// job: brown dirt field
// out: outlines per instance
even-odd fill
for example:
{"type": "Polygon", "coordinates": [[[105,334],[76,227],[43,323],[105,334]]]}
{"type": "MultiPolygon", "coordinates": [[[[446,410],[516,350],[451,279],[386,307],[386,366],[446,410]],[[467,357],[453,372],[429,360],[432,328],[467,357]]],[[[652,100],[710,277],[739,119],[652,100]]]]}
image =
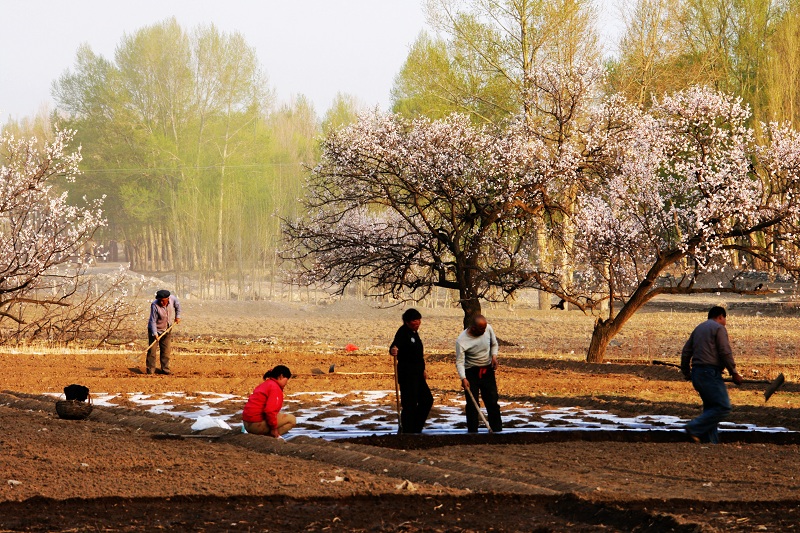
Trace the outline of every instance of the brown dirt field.
{"type": "MultiPolygon", "coordinates": [[[[296,373],[286,392],[392,390],[391,363],[385,348],[399,324],[400,309],[375,309],[356,301],[317,307],[289,303],[184,301],[184,320],[176,334],[172,376],[143,375],[142,339],[129,349],[101,350],[30,347],[1,353],[0,407],[0,531],[152,530],[255,531],[755,531],[789,531],[800,526],[800,445],[761,442],[728,433],[728,444],[712,446],[675,442],[675,433],[661,440],[626,433],[589,440],[563,432],[552,438],[517,434],[441,439],[423,435],[330,442],[300,437],[285,443],[262,437],[208,430],[212,438],[154,439],[155,434],[191,435],[186,420],[146,412],[141,406],[97,407],[87,421],[63,421],[54,416],[53,399],[39,395],[60,392],[67,383],[83,383],[95,392],[123,393],[214,392],[247,397],[269,367],[284,362],[296,373]],[[312,368],[326,370],[334,363],[337,373],[312,375],[312,368]],[[349,342],[360,347],[351,354],[343,349],[349,342]],[[374,372],[370,375],[347,375],[343,372],[374,372]]],[[[541,406],[602,409],[619,416],[662,414],[690,417],[699,413],[698,397],[676,369],[649,365],[651,358],[676,362],[684,339],[702,317],[701,308],[668,299],[650,307],[630,324],[607,354],[613,364],[589,365],[581,361],[593,320],[574,312],[485,309],[499,336],[515,345],[501,348],[500,394],[504,400],[541,406]]],[[[731,389],[733,422],[800,429],[800,373],[795,355],[800,319],[781,307],[742,298],[730,303],[729,329],[740,368],[747,376],[771,378],[783,371],[789,382],[765,405],[760,384],[731,389]]],[[[421,334],[428,352],[430,384],[439,399],[458,396],[451,345],[460,328],[460,313],[449,309],[425,309],[421,334]]]]}

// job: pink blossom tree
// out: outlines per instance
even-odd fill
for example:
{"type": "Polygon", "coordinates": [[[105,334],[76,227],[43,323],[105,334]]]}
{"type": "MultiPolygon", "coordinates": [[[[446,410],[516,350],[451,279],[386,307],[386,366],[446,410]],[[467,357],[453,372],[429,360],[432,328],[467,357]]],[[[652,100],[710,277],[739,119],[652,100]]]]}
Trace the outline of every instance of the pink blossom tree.
{"type": "Polygon", "coordinates": [[[373,114],[325,138],[321,163],[314,169],[304,202],[308,216],[301,220],[285,222],[285,230],[292,246],[287,255],[301,268],[306,280],[331,283],[340,291],[357,279],[367,279],[372,285],[374,294],[401,297],[409,290],[422,297],[435,286],[457,291],[466,320],[481,311],[481,301],[508,296],[531,281],[523,274],[537,258],[536,229],[546,212],[556,211],[553,186],[574,176],[576,167],[565,154],[567,150],[555,151],[524,133],[524,125],[516,123],[504,128],[473,125],[464,115],[453,115],[443,120],[407,120],[397,115],[373,114]]]}
{"type": "MultiPolygon", "coordinates": [[[[52,141],[40,145],[35,138],[18,139],[8,132],[0,132],[0,272],[0,321],[11,321],[16,324],[31,326],[27,322],[30,317],[21,311],[22,306],[68,306],[77,289],[86,285],[79,280],[82,273],[81,248],[104,223],[100,207],[102,200],[86,202],[80,207],[67,202],[67,194],[58,190],[53,183],[57,179],[75,180],[79,173],[80,151],[68,151],[68,145],[73,135],[72,131],[57,131],[52,141]]],[[[5,332],[1,337],[8,338],[5,332]]]]}
{"type": "Polygon", "coordinates": [[[659,100],[646,113],[614,97],[598,110],[594,128],[587,133],[586,151],[594,159],[586,164],[587,176],[573,216],[574,234],[569,236],[569,263],[575,267],[575,275],[565,276],[555,268],[531,273],[537,284],[582,310],[598,314],[587,356],[589,362],[602,362],[608,343],[643,305],[658,295],[728,292],[752,292],[739,277],[757,261],[762,265],[770,265],[796,273],[800,214],[800,134],[780,124],[761,125],[767,141],[758,143],[753,128],[747,125],[751,114],[739,99],[705,88],[693,88],[659,100]],[[707,281],[713,272],[714,284],[707,281]]]}
{"type": "MultiPolygon", "coordinates": [[[[511,294],[527,286],[553,294],[597,318],[587,355],[588,361],[602,362],[607,344],[642,306],[658,295],[753,291],[742,282],[741,274],[757,265],[770,265],[791,273],[797,271],[800,210],[800,134],[780,124],[761,125],[766,141],[758,143],[747,108],[737,99],[707,88],[693,88],[659,100],[646,112],[616,96],[594,105],[589,121],[558,120],[563,127],[543,127],[540,131],[523,120],[501,128],[475,127],[463,116],[409,122],[393,115],[372,115],[326,138],[322,162],[314,171],[306,199],[308,218],[285,225],[293,246],[290,256],[300,264],[309,280],[332,282],[341,290],[354,279],[370,279],[377,293],[399,295],[406,289],[427,291],[436,286],[457,290],[466,318],[480,311],[480,300],[511,294]]],[[[555,89],[569,85],[556,79],[555,89]]]]}

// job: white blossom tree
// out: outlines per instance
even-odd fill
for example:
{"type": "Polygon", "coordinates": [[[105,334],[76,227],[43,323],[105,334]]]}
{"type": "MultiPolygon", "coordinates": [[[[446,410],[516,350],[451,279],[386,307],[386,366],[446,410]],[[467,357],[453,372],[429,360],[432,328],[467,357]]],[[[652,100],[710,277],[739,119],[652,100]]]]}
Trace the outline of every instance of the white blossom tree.
{"type": "Polygon", "coordinates": [[[464,115],[452,115],[444,120],[408,120],[396,115],[373,114],[331,134],[324,140],[322,162],[314,169],[304,202],[308,216],[302,220],[286,221],[285,230],[292,245],[287,255],[300,266],[308,280],[330,282],[341,292],[353,280],[364,279],[372,283],[375,295],[388,294],[400,298],[408,289],[420,296],[437,286],[457,291],[466,320],[481,311],[480,301],[506,297],[530,282],[522,273],[536,257],[536,230],[546,214],[556,210],[554,184],[562,184],[576,173],[571,151],[549,149],[547,144],[526,134],[520,122],[501,128],[489,125],[477,127],[464,115]]]}
{"type": "Polygon", "coordinates": [[[72,182],[79,174],[78,165],[81,159],[80,150],[69,152],[68,145],[73,135],[72,131],[57,131],[52,141],[41,144],[34,138],[18,138],[7,132],[0,132],[0,251],[0,322],[11,320],[15,324],[26,324],[27,319],[20,306],[69,306],[71,298],[82,284],[79,279],[82,272],[81,249],[97,229],[104,224],[100,207],[102,200],[86,202],[81,206],[70,204],[65,193],[56,188],[55,181],[62,178],[72,182]]]}
{"type": "Polygon", "coordinates": [[[577,274],[566,278],[557,270],[532,272],[537,284],[581,309],[599,313],[586,360],[601,363],[608,343],[643,305],[658,295],[754,291],[742,282],[741,274],[755,265],[775,267],[790,273],[798,270],[798,223],[800,219],[800,134],[780,124],[761,125],[768,141],[759,144],[748,122],[751,113],[738,99],[707,88],[691,88],[656,102],[646,113],[613,97],[599,110],[587,138],[587,153],[593,154],[593,162],[584,166],[593,174],[588,186],[579,196],[574,218],[574,244],[568,251],[577,274]],[[608,312],[598,312],[607,305],[608,312]]]}
{"type": "Polygon", "coordinates": [[[123,267],[110,272],[105,268],[91,269],[83,265],[72,271],[72,275],[65,278],[62,268],[52,272],[58,283],[58,294],[67,296],[49,299],[29,299],[19,302],[17,309],[21,320],[16,322],[16,327],[0,329],[0,342],[6,343],[40,341],[67,345],[74,342],[90,342],[98,346],[109,344],[123,345],[139,335],[141,316],[141,295],[151,286],[151,282],[123,267]]]}

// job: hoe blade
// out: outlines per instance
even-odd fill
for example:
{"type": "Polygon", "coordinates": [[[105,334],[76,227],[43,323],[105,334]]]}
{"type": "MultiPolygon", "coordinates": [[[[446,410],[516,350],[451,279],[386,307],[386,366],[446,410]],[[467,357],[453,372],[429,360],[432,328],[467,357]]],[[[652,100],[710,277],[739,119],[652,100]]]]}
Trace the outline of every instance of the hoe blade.
{"type": "Polygon", "coordinates": [[[784,376],[781,372],[769,385],[764,391],[765,403],[769,400],[772,395],[784,384],[785,380],[784,376]]]}

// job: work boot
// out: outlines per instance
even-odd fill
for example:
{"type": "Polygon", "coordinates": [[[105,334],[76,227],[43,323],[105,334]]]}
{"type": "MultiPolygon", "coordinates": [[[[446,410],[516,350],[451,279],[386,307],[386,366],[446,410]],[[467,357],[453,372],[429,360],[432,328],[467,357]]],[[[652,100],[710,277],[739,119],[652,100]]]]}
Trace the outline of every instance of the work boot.
{"type": "Polygon", "coordinates": [[[146,372],[149,376],[150,375],[155,373],[155,369],[151,368],[147,368],[146,372]]]}
{"type": "Polygon", "coordinates": [[[164,375],[170,375],[171,373],[172,372],[168,369],[162,369],[158,372],[164,375]]]}

